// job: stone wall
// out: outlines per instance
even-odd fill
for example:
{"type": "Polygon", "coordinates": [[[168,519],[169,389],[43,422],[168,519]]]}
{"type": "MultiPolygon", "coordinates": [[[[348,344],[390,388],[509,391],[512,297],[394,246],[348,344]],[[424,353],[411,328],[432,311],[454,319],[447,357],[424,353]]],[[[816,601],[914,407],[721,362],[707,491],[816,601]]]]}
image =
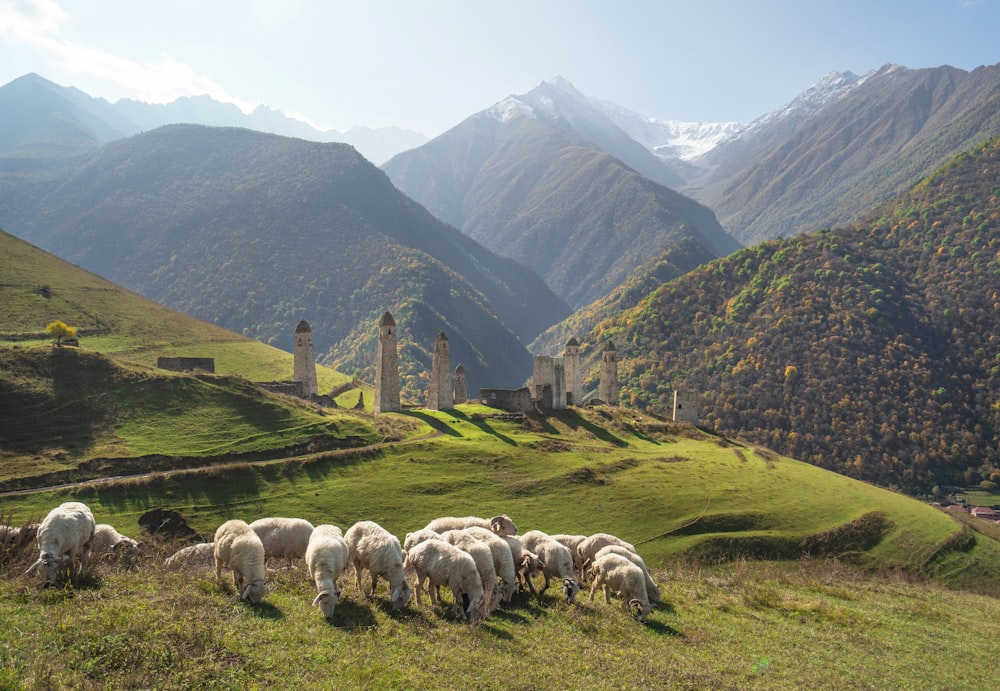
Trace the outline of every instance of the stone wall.
{"type": "Polygon", "coordinates": [[[511,412],[523,413],[532,411],[534,407],[530,390],[526,387],[516,390],[494,389],[479,389],[480,404],[511,412]]]}
{"type": "Polygon", "coordinates": [[[157,362],[157,367],[166,370],[180,372],[188,372],[201,371],[211,373],[215,373],[214,358],[208,357],[158,357],[157,362]]]}

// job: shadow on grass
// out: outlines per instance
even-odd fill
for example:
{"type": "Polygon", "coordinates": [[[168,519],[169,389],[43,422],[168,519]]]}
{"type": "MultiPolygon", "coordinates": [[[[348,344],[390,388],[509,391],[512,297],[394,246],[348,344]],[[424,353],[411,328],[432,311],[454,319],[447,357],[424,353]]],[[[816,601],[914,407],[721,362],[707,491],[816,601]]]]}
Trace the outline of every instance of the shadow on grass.
{"type": "Polygon", "coordinates": [[[285,615],[279,608],[263,600],[259,605],[249,605],[253,613],[257,618],[277,621],[284,619],[285,615]]]}
{"type": "Polygon", "coordinates": [[[462,437],[461,433],[454,429],[444,421],[438,419],[419,410],[403,410],[400,414],[420,420],[431,427],[438,432],[449,436],[462,437]]]}
{"type": "Polygon", "coordinates": [[[377,621],[370,608],[368,600],[360,603],[349,599],[338,603],[333,613],[333,620],[326,620],[330,626],[349,633],[354,633],[377,628],[377,621]]]}
{"type": "MultiPolygon", "coordinates": [[[[561,411],[558,416],[565,424],[575,430],[582,428],[595,437],[615,446],[622,447],[628,446],[628,442],[620,438],[605,428],[597,425],[576,413],[572,411],[561,411]]],[[[658,443],[639,433],[634,429],[632,433],[644,440],[653,443],[658,443]]]]}
{"type": "Polygon", "coordinates": [[[684,633],[667,624],[647,618],[643,625],[647,629],[656,634],[684,638],[684,633]]]}
{"type": "Polygon", "coordinates": [[[490,426],[486,419],[476,418],[471,418],[460,411],[456,410],[451,413],[457,418],[470,423],[482,431],[495,437],[499,440],[511,446],[516,446],[517,444],[513,439],[497,431],[490,426]]]}

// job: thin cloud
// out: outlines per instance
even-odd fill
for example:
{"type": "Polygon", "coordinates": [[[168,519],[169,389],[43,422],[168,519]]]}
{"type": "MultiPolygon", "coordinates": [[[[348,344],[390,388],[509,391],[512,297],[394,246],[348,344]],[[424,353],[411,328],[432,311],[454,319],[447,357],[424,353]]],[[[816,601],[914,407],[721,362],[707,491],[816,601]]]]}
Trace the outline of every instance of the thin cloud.
{"type": "Polygon", "coordinates": [[[167,103],[181,97],[207,94],[216,100],[234,104],[247,114],[258,105],[232,95],[218,83],[165,53],[154,61],[140,62],[115,54],[81,45],[58,37],[61,27],[71,21],[71,16],[52,0],[28,0],[0,3],[0,38],[10,42],[28,46],[48,55],[58,68],[68,73],[92,77],[116,86],[141,100],[153,103],[167,103]]]}

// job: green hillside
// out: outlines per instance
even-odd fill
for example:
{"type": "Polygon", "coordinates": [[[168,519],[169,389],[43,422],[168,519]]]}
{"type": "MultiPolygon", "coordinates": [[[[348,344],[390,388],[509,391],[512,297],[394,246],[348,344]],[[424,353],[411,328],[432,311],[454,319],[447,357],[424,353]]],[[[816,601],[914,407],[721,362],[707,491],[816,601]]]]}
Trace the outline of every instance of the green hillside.
{"type": "Polygon", "coordinates": [[[747,248],[658,287],[633,308],[606,320],[578,338],[591,361],[608,338],[618,347],[623,400],[638,408],[669,412],[674,388],[692,388],[702,392],[702,421],[724,434],[743,437],[803,460],[859,478],[916,492],[929,492],[934,486],[994,483],[1000,478],[997,450],[1000,439],[1000,382],[996,341],[1000,300],[1000,210],[1000,139],[961,156],[854,227],[828,230],[747,248]]]}

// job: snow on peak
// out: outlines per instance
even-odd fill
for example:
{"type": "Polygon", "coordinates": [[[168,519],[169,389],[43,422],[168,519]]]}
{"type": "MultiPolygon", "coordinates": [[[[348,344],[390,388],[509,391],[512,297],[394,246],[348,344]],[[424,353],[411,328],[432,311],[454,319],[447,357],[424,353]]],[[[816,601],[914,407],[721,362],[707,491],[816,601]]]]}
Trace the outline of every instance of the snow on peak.
{"type": "Polygon", "coordinates": [[[747,128],[748,132],[755,131],[765,125],[774,123],[795,115],[806,115],[817,112],[828,104],[840,99],[862,84],[877,72],[871,71],[860,77],[852,72],[838,72],[834,71],[827,74],[784,106],[757,119],[747,128]]]}

